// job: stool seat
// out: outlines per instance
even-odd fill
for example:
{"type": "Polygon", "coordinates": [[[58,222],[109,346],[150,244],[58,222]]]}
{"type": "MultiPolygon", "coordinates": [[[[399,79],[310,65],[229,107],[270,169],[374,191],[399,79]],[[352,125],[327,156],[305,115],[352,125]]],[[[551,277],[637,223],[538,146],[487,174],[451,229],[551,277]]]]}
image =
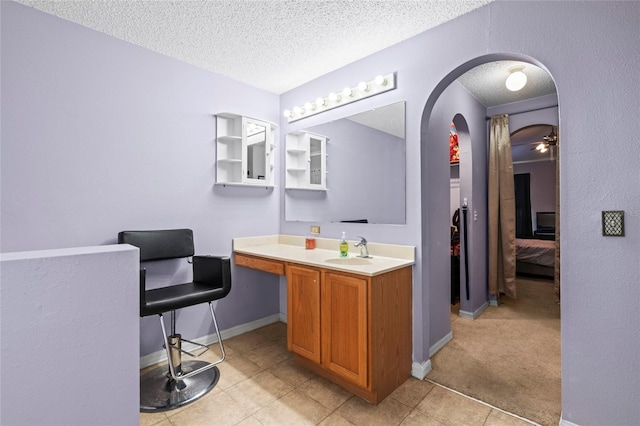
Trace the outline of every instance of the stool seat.
{"type": "Polygon", "coordinates": [[[206,283],[193,282],[148,290],[145,293],[145,305],[141,307],[141,316],[148,316],[175,310],[218,299],[220,295],[224,293],[226,289],[220,288],[212,288],[206,283]]]}

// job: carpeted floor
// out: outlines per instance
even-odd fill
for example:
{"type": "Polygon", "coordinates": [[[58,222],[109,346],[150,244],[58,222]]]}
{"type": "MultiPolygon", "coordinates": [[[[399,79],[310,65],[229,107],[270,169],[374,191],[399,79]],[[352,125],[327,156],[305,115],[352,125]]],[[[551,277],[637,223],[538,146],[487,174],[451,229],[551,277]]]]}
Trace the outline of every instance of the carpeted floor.
{"type": "Polygon", "coordinates": [[[517,284],[518,299],[502,297],[500,307],[490,307],[473,321],[458,316],[458,305],[452,308],[452,325],[453,339],[431,358],[432,371],[427,375],[428,379],[545,426],[558,424],[561,412],[560,325],[560,306],[554,302],[553,281],[541,279],[518,277],[517,284]]]}

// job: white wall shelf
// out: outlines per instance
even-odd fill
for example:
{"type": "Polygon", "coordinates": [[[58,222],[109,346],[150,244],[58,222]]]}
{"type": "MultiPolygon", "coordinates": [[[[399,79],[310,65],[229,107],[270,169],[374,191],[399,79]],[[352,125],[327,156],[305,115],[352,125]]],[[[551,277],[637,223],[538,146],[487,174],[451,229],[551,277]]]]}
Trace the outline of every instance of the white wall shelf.
{"type": "Polygon", "coordinates": [[[285,189],[320,190],[326,190],[326,149],[327,137],[304,131],[300,131],[287,134],[286,139],[286,154],[285,167],[286,171],[285,184],[285,189]]]}
{"type": "Polygon", "coordinates": [[[219,113],[216,117],[216,154],[217,158],[216,165],[216,185],[252,186],[273,187],[274,152],[275,146],[273,133],[277,126],[273,123],[247,117],[232,113],[219,113]]]}

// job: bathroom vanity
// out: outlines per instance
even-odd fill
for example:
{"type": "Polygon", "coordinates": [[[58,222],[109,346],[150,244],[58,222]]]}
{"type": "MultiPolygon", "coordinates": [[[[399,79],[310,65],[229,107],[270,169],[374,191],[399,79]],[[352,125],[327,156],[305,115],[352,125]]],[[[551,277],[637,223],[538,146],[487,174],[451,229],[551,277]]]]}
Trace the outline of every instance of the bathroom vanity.
{"type": "Polygon", "coordinates": [[[338,257],[338,240],[318,239],[316,250],[305,250],[303,237],[279,236],[234,239],[234,260],[236,265],[287,276],[287,345],[297,363],[343,387],[373,404],[377,404],[409,378],[412,364],[412,267],[415,251],[413,247],[370,243],[369,250],[372,257],[367,259],[354,256],[343,258],[338,257]]]}

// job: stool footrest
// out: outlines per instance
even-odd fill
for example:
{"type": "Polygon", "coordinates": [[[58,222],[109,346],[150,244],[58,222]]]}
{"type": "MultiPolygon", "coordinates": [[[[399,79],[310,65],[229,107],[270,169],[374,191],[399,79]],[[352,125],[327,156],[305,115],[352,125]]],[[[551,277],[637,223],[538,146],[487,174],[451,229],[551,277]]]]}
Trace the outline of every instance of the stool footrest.
{"type": "MultiPolygon", "coordinates": [[[[197,346],[196,350],[192,350],[188,351],[189,350],[184,349],[184,346],[179,347],[179,348],[174,345],[170,345],[172,346],[180,351],[180,352],[190,356],[193,358],[197,358],[209,350],[209,346],[205,345],[186,339],[180,338],[180,342],[186,342],[192,345],[197,346]]],[[[166,349],[164,343],[162,347],[166,349]]]]}
{"type": "MultiPolygon", "coordinates": [[[[164,344],[167,354],[169,370],[169,374],[172,379],[176,381],[184,380],[211,368],[224,361],[225,357],[226,357],[213,306],[211,302],[208,302],[209,308],[216,333],[221,354],[220,359],[210,363],[205,363],[205,365],[193,371],[187,373],[177,369],[179,362],[172,362],[172,357],[171,348],[176,348],[176,346],[172,346],[169,342],[169,338],[166,331],[162,313],[158,314],[164,339],[164,344]]],[[[182,350],[176,352],[179,354],[182,350]]]]}

